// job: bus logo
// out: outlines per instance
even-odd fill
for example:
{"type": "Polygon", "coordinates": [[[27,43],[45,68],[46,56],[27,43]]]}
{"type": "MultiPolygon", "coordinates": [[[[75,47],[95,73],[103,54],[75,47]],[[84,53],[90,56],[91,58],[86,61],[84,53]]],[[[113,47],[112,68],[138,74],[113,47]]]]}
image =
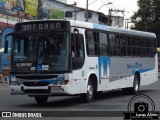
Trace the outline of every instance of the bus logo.
{"type": "Polygon", "coordinates": [[[142,68],[142,64],[137,62],[133,63],[135,64],[127,64],[127,68],[142,68]]]}

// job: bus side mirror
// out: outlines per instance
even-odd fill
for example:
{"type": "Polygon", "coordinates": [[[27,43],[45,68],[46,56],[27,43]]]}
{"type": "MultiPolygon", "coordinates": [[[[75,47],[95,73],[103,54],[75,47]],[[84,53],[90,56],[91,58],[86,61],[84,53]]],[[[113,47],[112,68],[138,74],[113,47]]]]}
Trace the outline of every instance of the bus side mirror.
{"type": "Polygon", "coordinates": [[[5,42],[4,53],[8,53],[8,40],[5,40],[5,42]]]}
{"type": "Polygon", "coordinates": [[[76,28],[74,28],[74,33],[76,33],[77,32],[79,36],[79,30],[76,28]]]}

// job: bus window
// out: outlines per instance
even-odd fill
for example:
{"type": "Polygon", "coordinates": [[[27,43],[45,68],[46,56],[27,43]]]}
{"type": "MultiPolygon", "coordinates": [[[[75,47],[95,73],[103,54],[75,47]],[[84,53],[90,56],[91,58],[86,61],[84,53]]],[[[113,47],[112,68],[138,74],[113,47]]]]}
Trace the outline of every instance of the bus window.
{"type": "Polygon", "coordinates": [[[149,55],[150,57],[154,57],[156,51],[155,46],[155,39],[148,39],[149,49],[149,55]]]}
{"type": "Polygon", "coordinates": [[[109,34],[109,52],[111,56],[115,56],[119,55],[119,45],[117,37],[116,38],[115,34],[109,34]]]}
{"type": "Polygon", "coordinates": [[[99,41],[100,55],[103,55],[101,56],[105,55],[104,56],[107,55],[108,55],[109,51],[108,50],[108,35],[104,33],[99,33],[99,41]]]}
{"type": "Polygon", "coordinates": [[[120,52],[121,50],[120,54],[123,56],[126,56],[127,54],[127,48],[128,44],[127,41],[126,36],[120,36],[120,52]]]}
{"type": "Polygon", "coordinates": [[[127,56],[131,56],[131,52],[130,43],[130,36],[128,36],[127,39],[127,56]]]}
{"type": "Polygon", "coordinates": [[[96,55],[95,50],[95,44],[94,39],[94,35],[93,31],[87,31],[86,34],[86,41],[87,45],[86,43],[87,47],[87,54],[91,56],[95,56],[96,55]]]}
{"type": "Polygon", "coordinates": [[[31,60],[31,59],[28,53],[28,45],[29,45],[27,40],[27,36],[24,37],[24,35],[20,36],[15,36],[15,38],[14,45],[15,43],[14,48],[15,49],[14,52],[15,55],[14,60],[17,61],[22,60],[20,61],[24,60],[28,60],[26,59],[30,60],[31,60]]]}
{"type": "Polygon", "coordinates": [[[134,56],[139,56],[140,55],[140,51],[139,48],[140,50],[139,45],[139,38],[135,37],[130,37],[130,41],[131,55],[134,56]]]}
{"type": "Polygon", "coordinates": [[[148,48],[148,39],[144,38],[140,38],[140,42],[139,40],[140,44],[140,56],[147,57],[149,53],[148,48]]]}

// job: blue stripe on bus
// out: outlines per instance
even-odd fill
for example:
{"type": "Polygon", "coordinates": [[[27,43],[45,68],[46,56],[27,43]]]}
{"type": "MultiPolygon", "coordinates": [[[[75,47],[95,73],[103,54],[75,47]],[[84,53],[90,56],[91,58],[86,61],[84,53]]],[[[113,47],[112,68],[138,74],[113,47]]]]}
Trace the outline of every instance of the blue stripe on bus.
{"type": "Polygon", "coordinates": [[[50,84],[60,81],[64,81],[64,77],[58,77],[58,78],[51,80],[46,80],[48,79],[44,80],[39,80],[39,82],[46,82],[50,84]]]}
{"type": "Polygon", "coordinates": [[[133,75],[134,75],[136,71],[137,73],[137,71],[141,73],[147,72],[153,70],[153,68],[149,68],[151,69],[145,69],[133,70],[133,75]]]}
{"type": "Polygon", "coordinates": [[[107,70],[109,70],[110,58],[108,57],[98,57],[98,63],[99,77],[99,81],[101,77],[106,77],[110,75],[107,75],[107,70]],[[103,70],[103,74],[102,76],[102,72],[103,70]]]}
{"type": "Polygon", "coordinates": [[[41,80],[38,82],[46,82],[50,84],[60,81],[64,81],[62,80],[41,80]]]}
{"type": "Polygon", "coordinates": [[[94,29],[101,30],[105,30],[106,31],[107,30],[107,26],[106,25],[96,24],[94,22],[93,27],[94,29]]]}

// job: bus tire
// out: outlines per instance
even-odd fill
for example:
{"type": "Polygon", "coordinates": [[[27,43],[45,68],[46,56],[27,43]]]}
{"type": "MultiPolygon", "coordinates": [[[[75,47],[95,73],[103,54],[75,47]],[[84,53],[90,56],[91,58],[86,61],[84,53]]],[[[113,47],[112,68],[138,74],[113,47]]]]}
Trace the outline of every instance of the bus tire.
{"type": "Polygon", "coordinates": [[[127,94],[135,95],[139,93],[140,83],[140,78],[138,74],[135,74],[134,77],[133,87],[127,88],[123,88],[123,91],[127,94]]]}
{"type": "Polygon", "coordinates": [[[35,97],[35,101],[39,104],[45,104],[47,102],[48,98],[49,97],[35,97]]]}
{"type": "Polygon", "coordinates": [[[92,102],[94,98],[94,90],[93,83],[89,81],[88,85],[87,86],[87,93],[81,95],[83,101],[87,103],[92,102]]]}
{"type": "Polygon", "coordinates": [[[139,93],[140,83],[140,78],[138,74],[135,74],[134,79],[133,87],[132,87],[131,92],[133,95],[134,93],[134,95],[139,93]]]}

